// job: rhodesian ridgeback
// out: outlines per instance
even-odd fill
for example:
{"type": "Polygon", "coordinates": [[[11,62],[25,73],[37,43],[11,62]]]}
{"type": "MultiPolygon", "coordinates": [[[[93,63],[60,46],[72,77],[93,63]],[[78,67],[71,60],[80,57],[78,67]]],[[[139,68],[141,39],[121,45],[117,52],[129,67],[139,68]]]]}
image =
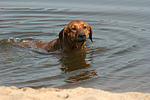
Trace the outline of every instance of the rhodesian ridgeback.
{"type": "Polygon", "coordinates": [[[22,46],[30,48],[33,47],[41,48],[47,50],[49,52],[54,51],[60,49],[67,50],[65,51],[75,50],[79,50],[84,48],[85,46],[85,44],[89,36],[89,38],[93,43],[92,36],[92,30],[91,26],[86,23],[85,22],[80,20],[76,20],[71,22],[62,29],[59,34],[59,38],[55,39],[50,42],[44,42],[40,41],[32,40],[21,42],[21,44],[22,46]]]}

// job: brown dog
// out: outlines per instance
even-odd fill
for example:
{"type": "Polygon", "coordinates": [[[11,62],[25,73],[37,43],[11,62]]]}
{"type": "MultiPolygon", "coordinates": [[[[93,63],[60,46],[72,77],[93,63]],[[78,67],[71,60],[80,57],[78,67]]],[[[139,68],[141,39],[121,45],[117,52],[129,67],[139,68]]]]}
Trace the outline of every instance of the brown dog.
{"type": "Polygon", "coordinates": [[[93,43],[92,38],[92,31],[91,26],[84,22],[85,21],[77,20],[77,21],[73,21],[69,23],[69,24],[64,27],[59,34],[59,38],[55,39],[50,42],[44,42],[44,43],[40,41],[31,40],[31,41],[22,42],[21,45],[29,48],[32,47],[36,46],[38,48],[42,48],[50,52],[51,51],[57,50],[59,49],[68,50],[66,51],[71,50],[76,50],[83,49],[85,46],[86,40],[88,39],[88,35],[90,39],[93,43]]]}

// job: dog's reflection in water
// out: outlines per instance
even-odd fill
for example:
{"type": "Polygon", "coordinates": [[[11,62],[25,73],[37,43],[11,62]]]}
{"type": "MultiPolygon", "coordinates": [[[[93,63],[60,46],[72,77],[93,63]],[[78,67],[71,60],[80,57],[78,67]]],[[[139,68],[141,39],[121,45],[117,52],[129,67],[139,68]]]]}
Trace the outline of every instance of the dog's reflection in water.
{"type": "Polygon", "coordinates": [[[62,62],[62,69],[61,67],[62,73],[69,73],[73,72],[70,77],[69,75],[68,77],[65,81],[65,82],[72,83],[88,79],[93,77],[97,75],[97,74],[91,67],[90,69],[91,65],[92,64],[87,63],[92,61],[92,57],[90,60],[86,61],[86,51],[82,50],[81,49],[78,53],[78,51],[74,52],[65,52],[61,59],[60,60],[61,64],[62,62]]]}

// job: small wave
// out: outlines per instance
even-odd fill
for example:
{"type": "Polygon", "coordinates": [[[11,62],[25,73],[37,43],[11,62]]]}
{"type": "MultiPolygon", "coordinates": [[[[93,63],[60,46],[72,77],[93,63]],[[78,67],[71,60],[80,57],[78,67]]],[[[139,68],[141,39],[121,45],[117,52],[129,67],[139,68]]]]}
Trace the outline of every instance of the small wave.
{"type": "Polygon", "coordinates": [[[4,39],[0,41],[0,44],[7,43],[20,43],[21,39],[12,37],[7,38],[9,39],[4,39]]]}
{"type": "Polygon", "coordinates": [[[25,42],[29,40],[33,40],[33,38],[32,37],[24,39],[17,38],[13,37],[9,37],[8,39],[4,39],[0,41],[0,44],[5,43],[18,43],[25,42]]]}
{"type": "Polygon", "coordinates": [[[9,37],[7,40],[7,42],[12,42],[13,44],[13,42],[17,43],[21,41],[20,40],[19,38],[9,37]]]}
{"type": "MultiPolygon", "coordinates": [[[[22,42],[26,42],[34,40],[37,40],[38,42],[38,39],[33,39],[32,37],[23,39],[12,37],[7,38],[9,39],[4,39],[0,41],[0,45],[5,45],[10,44],[17,47],[18,46],[19,47],[23,47],[23,48],[25,47],[21,45],[22,42]]],[[[42,54],[47,54],[45,55],[50,54],[51,54],[51,53],[41,48],[33,47],[29,48],[26,49],[29,49],[37,53],[42,54]]]]}

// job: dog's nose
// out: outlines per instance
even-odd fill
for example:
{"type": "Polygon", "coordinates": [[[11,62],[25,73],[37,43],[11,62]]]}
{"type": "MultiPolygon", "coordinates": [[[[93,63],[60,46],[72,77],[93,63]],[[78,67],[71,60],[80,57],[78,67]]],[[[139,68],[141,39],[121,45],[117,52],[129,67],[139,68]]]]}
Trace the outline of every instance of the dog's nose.
{"type": "Polygon", "coordinates": [[[78,36],[78,38],[85,39],[83,38],[87,38],[86,37],[85,33],[80,33],[78,36]]]}

